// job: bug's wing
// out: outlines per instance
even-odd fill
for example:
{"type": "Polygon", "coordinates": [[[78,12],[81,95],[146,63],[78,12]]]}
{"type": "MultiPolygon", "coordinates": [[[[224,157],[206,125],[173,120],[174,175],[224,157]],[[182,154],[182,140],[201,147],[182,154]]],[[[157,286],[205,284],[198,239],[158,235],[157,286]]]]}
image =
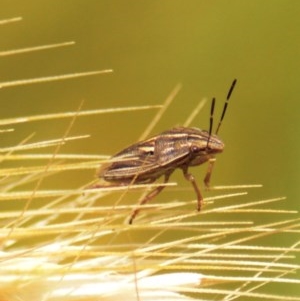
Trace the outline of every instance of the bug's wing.
{"type": "Polygon", "coordinates": [[[118,153],[111,158],[113,162],[106,165],[101,168],[98,175],[108,181],[129,182],[136,177],[136,182],[147,180],[146,174],[151,172],[155,167],[156,162],[155,151],[155,137],[132,145],[118,153]],[[144,180],[143,176],[146,178],[144,180]]]}

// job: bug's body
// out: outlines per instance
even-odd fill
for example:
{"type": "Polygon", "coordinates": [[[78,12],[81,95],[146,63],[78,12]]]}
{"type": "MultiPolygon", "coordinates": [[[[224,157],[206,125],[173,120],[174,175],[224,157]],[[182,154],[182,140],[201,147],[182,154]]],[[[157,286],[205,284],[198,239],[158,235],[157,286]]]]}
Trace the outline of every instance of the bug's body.
{"type": "MultiPolygon", "coordinates": [[[[216,131],[216,135],[212,135],[213,118],[215,99],[212,100],[209,131],[201,130],[197,128],[178,127],[165,131],[158,135],[143,141],[138,142],[126,148],[112,157],[112,162],[102,167],[99,171],[98,175],[106,181],[119,185],[123,185],[147,183],[152,183],[164,174],[164,183],[168,182],[170,176],[174,170],[178,168],[182,169],[184,175],[187,180],[191,182],[197,196],[197,208],[200,212],[203,199],[199,188],[192,174],[187,171],[190,166],[196,166],[209,161],[208,169],[204,181],[205,184],[208,188],[212,171],[214,160],[214,155],[223,151],[224,147],[224,143],[218,138],[217,134],[225,114],[230,96],[237,81],[234,80],[229,90],[220,120],[216,131]]],[[[161,184],[140,201],[140,205],[145,204],[162,191],[165,186],[161,184]]],[[[140,209],[135,209],[131,215],[129,222],[131,224],[138,213],[140,209]]],[[[93,187],[99,187],[98,185],[93,187]]]]}
{"type": "MultiPolygon", "coordinates": [[[[191,182],[197,195],[198,204],[197,207],[200,212],[203,198],[194,178],[188,171],[188,167],[199,165],[208,161],[212,162],[211,163],[204,181],[208,187],[212,168],[214,155],[223,151],[224,147],[224,143],[215,135],[210,135],[207,131],[196,128],[178,127],[167,131],[148,139],[134,144],[126,148],[112,157],[113,162],[101,168],[99,172],[99,177],[103,178],[105,181],[112,182],[118,185],[146,183],[151,183],[163,175],[165,176],[164,182],[166,183],[174,170],[178,168],[182,169],[184,175],[187,180],[191,182]]],[[[148,194],[140,203],[145,204],[160,192],[165,186],[161,185],[148,194]]],[[[129,221],[130,225],[140,209],[135,209],[132,214],[129,221]]]]}
{"type": "Polygon", "coordinates": [[[224,148],[223,142],[215,135],[209,136],[209,132],[196,128],[178,127],[167,131],[148,139],[134,144],[123,150],[112,157],[114,162],[106,166],[100,170],[99,174],[105,181],[126,184],[133,183],[150,183],[167,173],[171,174],[176,168],[184,169],[190,166],[199,165],[213,158],[214,154],[222,152],[224,148]]]}

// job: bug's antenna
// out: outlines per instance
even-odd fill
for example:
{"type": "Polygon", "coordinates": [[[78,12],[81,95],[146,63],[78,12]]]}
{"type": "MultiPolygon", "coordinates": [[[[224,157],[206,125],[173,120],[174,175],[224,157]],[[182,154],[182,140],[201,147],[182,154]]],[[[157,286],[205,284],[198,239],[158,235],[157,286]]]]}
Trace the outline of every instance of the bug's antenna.
{"type": "Polygon", "coordinates": [[[218,132],[222,123],[224,117],[227,109],[228,103],[232,93],[237,81],[237,79],[233,79],[235,80],[233,81],[226,98],[226,102],[225,102],[222,114],[216,131],[216,136],[218,132]]]}
{"type": "Polygon", "coordinates": [[[212,101],[211,105],[210,118],[209,134],[209,136],[207,142],[207,146],[206,146],[208,149],[208,146],[212,132],[213,126],[213,118],[214,112],[215,102],[215,98],[213,98],[212,101]]]}

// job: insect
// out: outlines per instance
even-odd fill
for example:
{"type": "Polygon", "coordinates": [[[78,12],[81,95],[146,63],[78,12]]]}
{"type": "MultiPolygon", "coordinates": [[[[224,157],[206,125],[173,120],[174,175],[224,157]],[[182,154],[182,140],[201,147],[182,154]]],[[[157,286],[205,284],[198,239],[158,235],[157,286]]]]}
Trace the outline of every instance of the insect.
{"type": "MultiPolygon", "coordinates": [[[[212,99],[210,117],[210,124],[209,131],[188,127],[176,127],[166,131],[146,140],[138,142],[124,149],[112,157],[113,162],[103,166],[98,172],[98,176],[108,182],[118,185],[140,184],[151,183],[164,175],[164,180],[162,185],[158,186],[147,194],[140,202],[140,205],[146,204],[164,189],[164,183],[167,183],[174,170],[178,168],[182,170],[184,176],[192,185],[197,197],[197,210],[200,211],[203,203],[203,197],[194,177],[189,171],[189,167],[200,165],[207,162],[209,163],[206,175],[204,179],[205,186],[209,188],[211,176],[215,159],[215,155],[222,152],[224,148],[224,143],[217,135],[226,112],[229,100],[236,83],[236,78],[230,87],[215,134],[212,134],[214,109],[215,105],[215,98],[212,99]]],[[[130,225],[141,209],[137,208],[132,212],[129,221],[130,225]]]]}

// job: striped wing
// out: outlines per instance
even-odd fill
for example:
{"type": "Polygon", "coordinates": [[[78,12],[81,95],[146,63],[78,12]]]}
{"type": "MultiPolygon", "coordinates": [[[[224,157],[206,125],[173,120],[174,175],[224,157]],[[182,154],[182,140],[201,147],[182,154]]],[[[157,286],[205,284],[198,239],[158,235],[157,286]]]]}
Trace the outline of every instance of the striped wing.
{"type": "Polygon", "coordinates": [[[149,176],[155,169],[157,160],[155,154],[155,137],[136,143],[123,150],[112,157],[111,159],[113,162],[106,165],[99,171],[99,176],[104,178],[107,181],[125,182],[129,182],[134,179],[136,179],[135,183],[136,182],[142,182],[146,181],[149,176]]]}

